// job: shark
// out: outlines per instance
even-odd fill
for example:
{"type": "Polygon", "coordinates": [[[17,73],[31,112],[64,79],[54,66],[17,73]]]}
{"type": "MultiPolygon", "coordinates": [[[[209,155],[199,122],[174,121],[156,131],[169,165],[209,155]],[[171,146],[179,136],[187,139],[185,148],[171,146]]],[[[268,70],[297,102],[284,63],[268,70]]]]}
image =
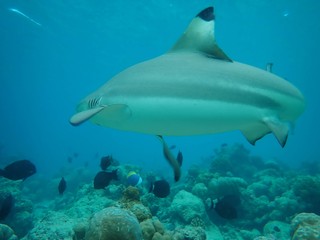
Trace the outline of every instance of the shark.
{"type": "Polygon", "coordinates": [[[166,158],[174,170],[175,180],[179,180],[181,174],[179,165],[162,136],[185,136],[220,133],[239,130],[252,145],[267,134],[272,133],[283,148],[285,146],[290,128],[305,109],[305,102],[303,94],[291,83],[271,72],[272,65],[268,67],[269,71],[231,60],[217,44],[214,32],[215,18],[214,9],[212,6],[203,10],[195,16],[185,31],[169,51],[159,56],[132,66],[122,71],[109,80],[101,87],[83,99],[76,108],[76,112],[69,120],[72,125],[77,126],[89,120],[93,123],[100,126],[122,130],[154,135],[158,137],[163,145],[163,151],[166,158]]]}

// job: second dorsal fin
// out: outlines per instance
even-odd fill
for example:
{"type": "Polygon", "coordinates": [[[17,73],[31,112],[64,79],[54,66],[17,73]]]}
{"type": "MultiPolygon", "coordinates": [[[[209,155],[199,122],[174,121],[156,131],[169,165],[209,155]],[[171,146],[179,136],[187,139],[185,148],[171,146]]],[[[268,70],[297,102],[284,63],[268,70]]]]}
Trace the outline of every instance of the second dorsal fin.
{"type": "Polygon", "coordinates": [[[214,13],[214,7],[208,7],[200,12],[191,22],[186,30],[170,51],[170,52],[185,51],[190,51],[199,52],[209,57],[223,60],[233,62],[219,47],[216,43],[214,35],[214,22],[215,18],[214,13]]]}

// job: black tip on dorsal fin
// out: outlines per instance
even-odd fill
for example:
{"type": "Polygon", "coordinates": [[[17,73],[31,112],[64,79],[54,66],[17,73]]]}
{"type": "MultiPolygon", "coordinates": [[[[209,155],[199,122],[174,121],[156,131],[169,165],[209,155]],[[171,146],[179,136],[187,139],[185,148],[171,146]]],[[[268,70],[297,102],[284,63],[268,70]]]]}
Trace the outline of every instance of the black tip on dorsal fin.
{"type": "Polygon", "coordinates": [[[202,20],[207,21],[209,21],[207,22],[211,21],[215,19],[214,10],[214,9],[211,5],[211,7],[209,7],[201,11],[196,17],[200,17],[202,20]]]}
{"type": "Polygon", "coordinates": [[[208,7],[200,12],[191,22],[183,34],[170,51],[171,52],[175,52],[182,51],[186,52],[199,53],[206,57],[213,58],[230,62],[232,61],[219,47],[215,42],[214,29],[214,22],[215,18],[214,13],[214,7],[208,7]]]}

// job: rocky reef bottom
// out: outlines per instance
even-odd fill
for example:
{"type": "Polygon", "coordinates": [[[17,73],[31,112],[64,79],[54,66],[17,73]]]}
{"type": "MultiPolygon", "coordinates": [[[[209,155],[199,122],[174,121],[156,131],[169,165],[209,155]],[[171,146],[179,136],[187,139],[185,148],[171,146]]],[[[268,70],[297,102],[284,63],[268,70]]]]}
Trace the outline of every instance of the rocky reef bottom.
{"type": "Polygon", "coordinates": [[[96,239],[107,240],[264,240],[315,240],[320,239],[320,175],[316,168],[320,169],[318,163],[300,171],[290,169],[279,161],[272,159],[265,160],[253,155],[239,143],[230,146],[224,145],[214,151],[214,155],[205,160],[203,165],[199,164],[189,168],[180,182],[171,184],[170,196],[159,198],[149,191],[148,186],[156,174],[143,172],[139,166],[125,165],[110,166],[118,170],[119,181],[113,181],[104,189],[94,189],[92,182],[94,174],[85,168],[74,169],[64,176],[68,184],[67,191],[62,195],[57,194],[58,177],[48,182],[35,177],[24,182],[0,178],[0,199],[9,192],[15,198],[15,204],[8,217],[0,221],[0,240],[37,240],[41,239],[90,240],[96,239]],[[129,186],[125,180],[129,171],[139,172],[144,182],[138,186],[129,186]]]}

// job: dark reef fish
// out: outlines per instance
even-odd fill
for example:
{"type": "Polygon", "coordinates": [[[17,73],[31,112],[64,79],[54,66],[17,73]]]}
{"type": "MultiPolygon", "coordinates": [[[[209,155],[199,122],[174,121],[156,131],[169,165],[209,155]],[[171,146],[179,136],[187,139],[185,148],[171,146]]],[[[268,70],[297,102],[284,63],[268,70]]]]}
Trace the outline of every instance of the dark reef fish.
{"type": "Polygon", "coordinates": [[[66,189],[67,185],[66,181],[65,181],[64,177],[62,177],[59,183],[58,188],[59,194],[62,195],[66,189]]]}
{"type": "Polygon", "coordinates": [[[103,189],[109,185],[112,179],[113,180],[118,180],[118,176],[117,173],[118,169],[116,169],[111,172],[107,172],[103,171],[98,172],[94,179],[94,188],[97,189],[103,189]]]}
{"type": "Polygon", "coordinates": [[[175,158],[170,150],[170,149],[165,141],[161,135],[157,135],[158,138],[161,142],[163,146],[163,153],[165,158],[171,166],[173,168],[174,172],[174,178],[176,182],[180,179],[181,175],[181,165],[176,158],[175,158]]]}
{"type": "Polygon", "coordinates": [[[181,151],[179,150],[178,154],[177,155],[177,160],[181,168],[183,161],[183,156],[181,151]]]}
{"type": "Polygon", "coordinates": [[[28,160],[18,160],[6,166],[3,170],[1,168],[0,171],[0,176],[2,176],[11,180],[24,180],[32,175],[36,173],[36,168],[34,164],[28,160]]]}
{"type": "Polygon", "coordinates": [[[70,155],[67,159],[68,163],[72,163],[73,161],[73,159],[70,155]]]}
{"type": "Polygon", "coordinates": [[[109,156],[105,156],[101,158],[100,165],[101,169],[104,171],[113,163],[113,159],[111,155],[107,155],[109,156]]]}
{"type": "Polygon", "coordinates": [[[150,194],[151,192],[156,196],[160,198],[164,198],[168,196],[170,193],[170,187],[169,183],[165,180],[158,180],[151,184],[149,191],[150,194]]]}
{"type": "Polygon", "coordinates": [[[9,214],[14,204],[14,200],[12,195],[10,193],[9,195],[5,197],[1,202],[0,200],[0,220],[4,220],[9,214]]]}
{"type": "Polygon", "coordinates": [[[240,197],[239,195],[231,194],[232,195],[227,195],[223,197],[218,199],[218,201],[214,204],[212,201],[212,206],[220,217],[227,219],[234,219],[238,217],[236,206],[240,204],[240,197]]]}

